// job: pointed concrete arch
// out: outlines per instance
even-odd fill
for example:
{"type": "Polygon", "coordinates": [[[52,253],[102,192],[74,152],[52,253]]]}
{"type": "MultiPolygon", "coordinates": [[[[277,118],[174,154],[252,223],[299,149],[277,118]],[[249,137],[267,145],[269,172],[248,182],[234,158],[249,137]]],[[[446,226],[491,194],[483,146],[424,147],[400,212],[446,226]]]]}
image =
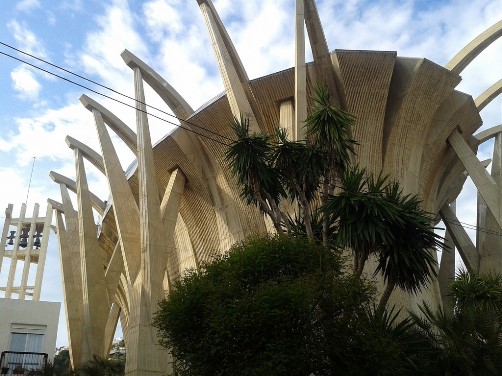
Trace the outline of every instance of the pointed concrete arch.
{"type": "MultiPolygon", "coordinates": [[[[198,179],[207,183],[208,193],[214,207],[217,212],[217,217],[223,217],[223,221],[217,220],[220,238],[224,239],[226,234],[231,234],[235,241],[241,240],[242,228],[239,221],[232,220],[236,216],[234,203],[224,197],[219,190],[229,191],[228,182],[223,176],[221,166],[207,149],[201,138],[192,132],[182,129],[171,134],[170,138],[176,143],[189,165],[192,165],[199,174],[198,179]]],[[[124,50],[121,55],[125,63],[132,69],[139,68],[143,79],[164,101],[186,128],[201,131],[190,123],[184,123],[183,119],[187,119],[195,112],[183,97],[163,78],[148,65],[128,50],[124,50]]],[[[222,243],[221,247],[223,252],[225,247],[222,243]]]]}
{"type": "Polygon", "coordinates": [[[101,172],[105,175],[105,169],[103,159],[101,155],[88,146],[70,136],[65,137],[65,141],[70,149],[74,150],[77,148],[81,150],[85,158],[90,162],[101,172]]]}
{"type": "Polygon", "coordinates": [[[138,67],[142,72],[143,79],[158,94],[174,113],[178,119],[186,119],[194,113],[194,111],[185,99],[165,80],[155,71],[153,69],[132,53],[126,49],[120,54],[125,63],[132,69],[138,67]]]}
{"type": "MultiPolygon", "coordinates": [[[[60,184],[64,184],[68,188],[75,193],[77,193],[77,185],[75,181],[69,178],[54,171],[50,171],[49,175],[54,182],[60,184]]],[[[105,207],[106,207],[105,203],[94,194],[90,193],[93,208],[102,216],[104,215],[105,207]]]]}
{"type": "Polygon", "coordinates": [[[447,63],[445,67],[455,73],[460,74],[472,61],[476,57],[493,42],[502,36],[502,20],[496,23],[476,37],[459,52],[447,63]]]}
{"type": "Polygon", "coordinates": [[[90,111],[94,109],[100,112],[102,117],[105,122],[123,141],[136,156],[137,153],[137,137],[134,131],[130,128],[121,120],[110,111],[100,104],[91,98],[84,94],[80,98],[81,103],[90,111]]]}

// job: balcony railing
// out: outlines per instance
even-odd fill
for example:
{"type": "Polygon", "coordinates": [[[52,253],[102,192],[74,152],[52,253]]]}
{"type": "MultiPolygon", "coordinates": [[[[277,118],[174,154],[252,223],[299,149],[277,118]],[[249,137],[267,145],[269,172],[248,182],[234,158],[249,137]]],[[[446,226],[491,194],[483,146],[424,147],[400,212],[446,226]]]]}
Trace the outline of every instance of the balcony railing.
{"type": "Polygon", "coordinates": [[[31,371],[40,369],[47,364],[48,354],[46,353],[23,352],[5,351],[1,353],[0,360],[0,375],[27,375],[31,371]]]}

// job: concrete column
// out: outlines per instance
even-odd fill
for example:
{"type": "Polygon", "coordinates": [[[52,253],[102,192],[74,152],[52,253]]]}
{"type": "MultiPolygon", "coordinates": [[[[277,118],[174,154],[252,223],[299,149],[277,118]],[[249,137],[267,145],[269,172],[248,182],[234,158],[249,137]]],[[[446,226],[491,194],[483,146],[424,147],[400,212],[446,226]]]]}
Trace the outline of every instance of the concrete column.
{"type": "Polygon", "coordinates": [[[113,203],[114,214],[123,259],[124,269],[129,283],[134,284],[140,269],[140,238],[138,230],[140,226],[139,214],[139,210],[127,180],[100,112],[93,110],[95,122],[103,157],[107,179],[113,203]]]}
{"type": "MultiPolygon", "coordinates": [[[[449,285],[455,278],[455,245],[450,233],[447,229],[442,250],[440,265],[438,275],[438,281],[443,309],[445,312],[452,313],[453,308],[449,301],[448,294],[449,285]]],[[[455,202],[450,203],[450,209],[454,214],[456,207],[455,202]]]]}
{"type": "MultiPolygon", "coordinates": [[[[64,306],[66,314],[66,319],[71,365],[74,370],[81,364],[82,358],[83,326],[83,310],[81,280],[80,268],[78,268],[78,272],[74,270],[75,258],[73,249],[78,250],[78,237],[71,229],[71,222],[76,220],[76,212],[68,210],[65,211],[66,227],[63,218],[63,213],[59,211],[56,212],[56,224],[58,236],[62,282],[64,298],[64,306]]],[[[66,190],[66,186],[61,188],[66,190]]]]}
{"type": "Polygon", "coordinates": [[[83,360],[91,360],[93,355],[104,357],[106,356],[104,346],[104,334],[109,311],[109,297],[108,299],[103,266],[103,261],[100,253],[101,249],[98,243],[92,208],[90,193],[88,187],[83,158],[82,154],[79,149],[75,149],[77,180],[78,214],[80,247],[80,254],[82,278],[83,303],[84,311],[84,331],[83,360]]]}
{"type": "Polygon", "coordinates": [[[174,235],[186,179],[185,175],[177,168],[171,175],[161,204],[161,211],[162,219],[164,224],[167,241],[167,261],[169,285],[171,285],[171,281],[175,280],[180,276],[179,262],[174,240],[174,235]]]}
{"type": "Polygon", "coordinates": [[[222,78],[229,103],[234,117],[238,119],[242,116],[249,118],[250,122],[250,131],[255,132],[266,131],[259,112],[254,104],[254,99],[248,84],[249,80],[238,55],[211,1],[209,0],[197,0],[206,22],[219,68],[222,78]]]}
{"type": "Polygon", "coordinates": [[[295,120],[293,125],[294,129],[292,137],[293,141],[299,141],[305,139],[305,133],[304,124],[307,117],[307,94],[306,90],[307,80],[306,64],[305,59],[305,35],[304,31],[305,23],[304,0],[296,0],[295,5],[296,16],[295,27],[295,120]]]}
{"type": "Polygon", "coordinates": [[[114,296],[115,297],[122,273],[124,273],[123,252],[119,242],[118,241],[110,259],[107,267],[105,273],[105,277],[108,294],[111,300],[114,296]]]}
{"type": "Polygon", "coordinates": [[[48,205],[44,223],[43,226],[43,232],[39,255],[34,287],[33,296],[33,300],[40,301],[40,296],[43,279],[46,258],[49,239],[50,235],[52,218],[52,210],[49,205],[48,205]]]}
{"type": "Polygon", "coordinates": [[[25,252],[25,256],[22,274],[21,280],[21,284],[19,292],[19,299],[24,300],[25,298],[27,287],[28,276],[31,263],[31,251],[33,247],[33,243],[34,235],[36,231],[37,223],[39,212],[39,205],[37,202],[34,206],[34,209],[30,225],[28,243],[25,252]]]}
{"type": "Polygon", "coordinates": [[[10,203],[5,211],[5,217],[3,230],[2,232],[2,236],[0,240],[0,272],[1,274],[2,265],[5,252],[6,244],[12,217],[13,205],[11,204],[10,203]]]}
{"type": "Polygon", "coordinates": [[[334,104],[343,109],[347,108],[343,100],[342,91],[341,79],[337,75],[332,62],[328,46],[316,6],[315,0],[304,0],[305,6],[305,22],[313,55],[317,84],[327,88],[330,94],[334,104]]]}
{"type": "Polygon", "coordinates": [[[169,363],[169,354],[156,343],[156,331],[151,325],[153,314],[159,300],[163,298],[163,290],[162,285],[166,264],[165,252],[166,238],[160,210],[160,202],[147,115],[146,110],[142,74],[140,68],[134,68],[134,75],[136,106],[136,120],[137,126],[139,198],[140,226],[141,252],[141,267],[140,276],[129,290],[129,305],[130,309],[128,327],[126,338],[128,354],[126,365],[126,375],[137,376],[156,375],[160,376],[171,371],[169,363]]]}
{"type": "Polygon", "coordinates": [[[444,205],[440,211],[440,215],[448,231],[451,235],[453,241],[467,269],[476,272],[479,268],[479,255],[475,246],[463,227],[459,222],[455,214],[448,205],[444,205]]]}
{"type": "Polygon", "coordinates": [[[460,134],[457,128],[449,137],[448,141],[455,151],[458,157],[474,183],[476,187],[486,203],[488,208],[493,215],[498,225],[502,227],[502,221],[500,215],[500,203],[499,190],[494,180],[486,170],[460,134]]]}
{"type": "Polygon", "coordinates": [[[23,203],[21,207],[20,215],[18,219],[16,231],[16,238],[14,242],[14,247],[12,253],[11,261],[7,283],[5,297],[7,299],[11,298],[13,287],[16,269],[17,263],[17,255],[19,248],[19,243],[26,211],[26,204],[23,203]]]}
{"type": "Polygon", "coordinates": [[[105,353],[109,354],[112,346],[113,341],[113,337],[115,333],[117,326],[120,314],[120,308],[118,304],[114,302],[111,307],[105,329],[104,339],[104,343],[105,353]]]}
{"type": "MultiPolygon", "coordinates": [[[[478,238],[480,241],[477,245],[480,255],[479,273],[498,273],[502,272],[502,230],[490,210],[485,210],[481,219],[482,225],[479,222],[477,226],[481,227],[479,231],[484,231],[478,238]]],[[[498,133],[495,137],[492,160],[491,175],[497,186],[499,200],[502,196],[502,133],[498,133]]]]}

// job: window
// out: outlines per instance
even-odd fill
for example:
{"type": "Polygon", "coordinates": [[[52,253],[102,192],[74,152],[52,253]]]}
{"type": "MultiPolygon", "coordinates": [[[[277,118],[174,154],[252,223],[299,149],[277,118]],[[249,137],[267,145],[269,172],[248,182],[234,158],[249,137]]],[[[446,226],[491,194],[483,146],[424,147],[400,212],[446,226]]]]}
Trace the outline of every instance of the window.
{"type": "MultiPolygon", "coordinates": [[[[22,353],[41,353],[43,349],[46,327],[42,326],[21,324],[11,324],[11,332],[10,351],[22,353]]],[[[12,369],[20,368],[27,369],[34,369],[39,368],[42,364],[43,356],[31,354],[21,354],[9,353],[7,359],[8,367],[12,369]]]]}
{"type": "Polygon", "coordinates": [[[42,348],[44,336],[44,334],[24,333],[19,333],[11,332],[11,351],[22,352],[42,352],[42,348]]]}

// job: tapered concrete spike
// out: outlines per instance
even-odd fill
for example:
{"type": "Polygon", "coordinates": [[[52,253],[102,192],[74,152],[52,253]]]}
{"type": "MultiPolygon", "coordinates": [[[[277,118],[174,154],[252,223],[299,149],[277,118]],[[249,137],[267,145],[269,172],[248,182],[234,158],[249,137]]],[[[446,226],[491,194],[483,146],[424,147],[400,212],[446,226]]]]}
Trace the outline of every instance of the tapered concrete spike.
{"type": "Polygon", "coordinates": [[[314,61],[318,85],[325,86],[330,94],[334,104],[342,109],[346,109],[341,78],[337,77],[337,73],[334,68],[330,53],[316,5],[315,0],[304,0],[305,23],[309,38],[314,61]]]}
{"type": "Polygon", "coordinates": [[[104,357],[106,356],[104,346],[104,334],[109,311],[110,303],[106,288],[104,271],[102,267],[96,267],[103,264],[103,260],[100,254],[102,251],[97,239],[96,227],[94,221],[92,209],[91,198],[88,188],[87,178],[84,166],[82,153],[79,149],[75,149],[75,158],[77,181],[77,191],[79,232],[82,281],[84,313],[84,333],[83,358],[86,360],[91,360],[93,355],[104,357]]]}
{"type": "Polygon", "coordinates": [[[233,114],[235,118],[240,119],[241,116],[249,118],[251,132],[255,132],[266,131],[265,126],[248,83],[249,79],[235,48],[223,25],[223,24],[211,0],[197,1],[206,21],[211,40],[225,88],[228,100],[233,114]]]}
{"type": "Polygon", "coordinates": [[[134,284],[139,272],[141,260],[140,251],[140,237],[138,231],[140,224],[139,212],[137,204],[123,170],[109,134],[104,123],[101,113],[97,110],[93,110],[97,132],[103,156],[104,166],[112,200],[114,202],[118,202],[121,204],[113,206],[115,221],[122,253],[124,269],[126,275],[129,283],[134,284]]]}

